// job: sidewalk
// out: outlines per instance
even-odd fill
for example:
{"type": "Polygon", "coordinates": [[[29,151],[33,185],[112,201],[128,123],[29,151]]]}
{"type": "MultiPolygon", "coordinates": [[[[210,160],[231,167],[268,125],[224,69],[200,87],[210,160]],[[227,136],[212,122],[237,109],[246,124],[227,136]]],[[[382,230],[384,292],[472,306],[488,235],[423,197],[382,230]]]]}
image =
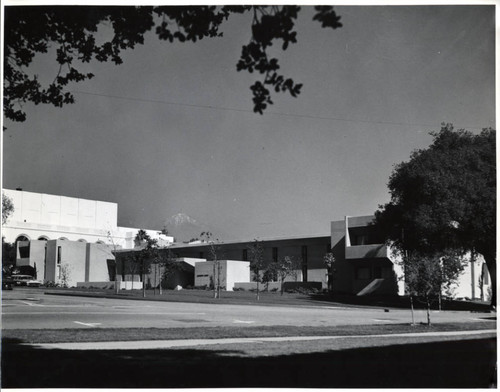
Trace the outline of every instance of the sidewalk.
{"type": "Polygon", "coordinates": [[[496,329],[489,330],[459,331],[408,333],[365,335],[337,336],[303,336],[281,337],[239,338],[203,339],[158,340],[142,341],[123,341],[101,342],[79,342],[63,343],[23,344],[45,349],[80,350],[134,350],[157,349],[167,349],[181,347],[187,347],[211,345],[232,344],[260,344],[268,342],[291,342],[321,340],[341,340],[361,338],[365,339],[370,338],[413,338],[467,336],[480,335],[491,335],[496,338],[496,329]]]}

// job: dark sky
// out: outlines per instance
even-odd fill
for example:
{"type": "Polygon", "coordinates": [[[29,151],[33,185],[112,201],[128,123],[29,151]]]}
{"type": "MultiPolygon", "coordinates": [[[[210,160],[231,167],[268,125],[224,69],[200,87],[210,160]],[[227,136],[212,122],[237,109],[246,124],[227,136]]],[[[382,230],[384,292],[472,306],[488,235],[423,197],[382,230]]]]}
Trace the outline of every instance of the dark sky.
{"type": "MultiPolygon", "coordinates": [[[[181,212],[226,234],[226,240],[329,233],[331,221],[347,215],[369,215],[389,199],[386,185],[394,164],[408,159],[411,151],[431,144],[430,131],[438,130],[443,121],[478,133],[482,127],[495,127],[495,15],[493,6],[345,6],[336,8],[344,27],[338,30],[324,29],[312,20],[313,10],[304,6],[297,23],[298,43],[282,53],[276,50],[284,73],[305,84],[299,97],[274,96],[275,103],[263,116],[253,113],[250,89],[255,76],[235,71],[241,48],[249,39],[250,15],[233,17],[224,27],[224,38],[185,44],[166,44],[149,33],[145,45],[124,54],[124,65],[92,64],[86,68],[97,75],[93,80],[71,86],[77,102],[61,109],[44,106],[25,105],[28,119],[25,123],[4,122],[8,129],[3,136],[3,186],[7,188],[117,202],[120,225],[159,230],[170,216],[181,212]]],[[[52,56],[39,57],[30,70],[44,80],[52,80],[58,71],[52,56]]]]}

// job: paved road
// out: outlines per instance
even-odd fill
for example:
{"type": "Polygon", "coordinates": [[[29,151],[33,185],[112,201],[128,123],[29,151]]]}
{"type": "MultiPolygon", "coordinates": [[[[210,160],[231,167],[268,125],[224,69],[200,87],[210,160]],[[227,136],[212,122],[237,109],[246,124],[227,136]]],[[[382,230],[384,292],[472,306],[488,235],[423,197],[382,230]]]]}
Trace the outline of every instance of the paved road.
{"type": "MultiPolygon", "coordinates": [[[[88,327],[111,328],[152,328],[234,326],[264,326],[281,325],[304,326],[326,326],[372,324],[409,323],[412,319],[409,310],[391,310],[385,313],[383,309],[365,309],[330,307],[289,307],[207,304],[142,301],[119,299],[91,298],[45,295],[42,289],[17,289],[2,292],[2,329],[26,329],[30,328],[43,329],[84,328],[88,327]]],[[[478,322],[492,317],[487,314],[449,311],[433,312],[432,317],[433,322],[478,322]]],[[[416,322],[424,322],[426,318],[424,311],[416,311],[416,322]]]]}

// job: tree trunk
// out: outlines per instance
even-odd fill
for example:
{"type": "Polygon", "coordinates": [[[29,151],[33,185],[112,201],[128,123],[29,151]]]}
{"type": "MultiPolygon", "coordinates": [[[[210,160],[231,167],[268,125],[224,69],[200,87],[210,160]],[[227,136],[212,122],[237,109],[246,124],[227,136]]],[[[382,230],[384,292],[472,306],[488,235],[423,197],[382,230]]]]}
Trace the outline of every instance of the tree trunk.
{"type": "Polygon", "coordinates": [[[153,286],[154,290],[154,296],[156,296],[156,292],[157,278],[157,264],[155,264],[155,269],[154,284],[153,286]]]}
{"type": "Polygon", "coordinates": [[[216,280],[216,263],[214,260],[213,269],[213,285],[214,299],[216,299],[218,294],[216,280]]]}
{"type": "MultiPolygon", "coordinates": [[[[258,302],[259,300],[259,277],[257,274],[257,289],[256,298],[258,302]]],[[[258,275],[258,272],[257,273],[258,275]]]]}
{"type": "Polygon", "coordinates": [[[221,297],[221,291],[220,276],[221,268],[220,261],[217,261],[217,296],[219,300],[221,297]]]}
{"type": "Polygon", "coordinates": [[[142,263],[142,269],[141,273],[143,286],[143,291],[142,289],[143,295],[142,295],[145,299],[146,295],[146,287],[145,283],[144,260],[142,263]]]}
{"type": "Polygon", "coordinates": [[[415,325],[414,316],[414,310],[413,301],[413,297],[414,296],[410,295],[410,301],[411,311],[412,323],[413,327],[415,325]]]}
{"type": "Polygon", "coordinates": [[[115,258],[115,275],[114,279],[115,283],[115,287],[114,288],[115,294],[119,294],[119,288],[118,271],[118,262],[116,260],[116,255],[115,258]]]}
{"type": "Polygon", "coordinates": [[[162,276],[161,263],[159,266],[159,294],[161,297],[162,293],[162,276]]]}
{"type": "Polygon", "coordinates": [[[431,325],[430,310],[430,301],[428,296],[426,296],[427,313],[427,325],[429,326],[431,325]]]}

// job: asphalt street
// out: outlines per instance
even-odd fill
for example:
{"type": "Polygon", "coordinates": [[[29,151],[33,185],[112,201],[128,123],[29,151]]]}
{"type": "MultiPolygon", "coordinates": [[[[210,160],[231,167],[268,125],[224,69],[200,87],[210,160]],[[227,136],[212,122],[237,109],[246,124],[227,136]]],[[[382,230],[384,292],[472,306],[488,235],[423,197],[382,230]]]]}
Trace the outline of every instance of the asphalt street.
{"type": "MultiPolygon", "coordinates": [[[[128,300],[117,299],[74,297],[44,294],[44,288],[24,288],[2,292],[2,329],[30,329],[105,328],[169,328],[174,327],[257,326],[289,325],[294,326],[324,326],[403,323],[409,323],[411,319],[410,310],[392,309],[387,313],[382,309],[301,306],[293,307],[246,305],[228,305],[128,300]]],[[[433,323],[450,322],[476,322],[488,319],[486,314],[457,311],[434,311],[432,317],[433,323]]],[[[425,310],[417,310],[415,314],[415,322],[425,322],[426,318],[425,310]]]]}

